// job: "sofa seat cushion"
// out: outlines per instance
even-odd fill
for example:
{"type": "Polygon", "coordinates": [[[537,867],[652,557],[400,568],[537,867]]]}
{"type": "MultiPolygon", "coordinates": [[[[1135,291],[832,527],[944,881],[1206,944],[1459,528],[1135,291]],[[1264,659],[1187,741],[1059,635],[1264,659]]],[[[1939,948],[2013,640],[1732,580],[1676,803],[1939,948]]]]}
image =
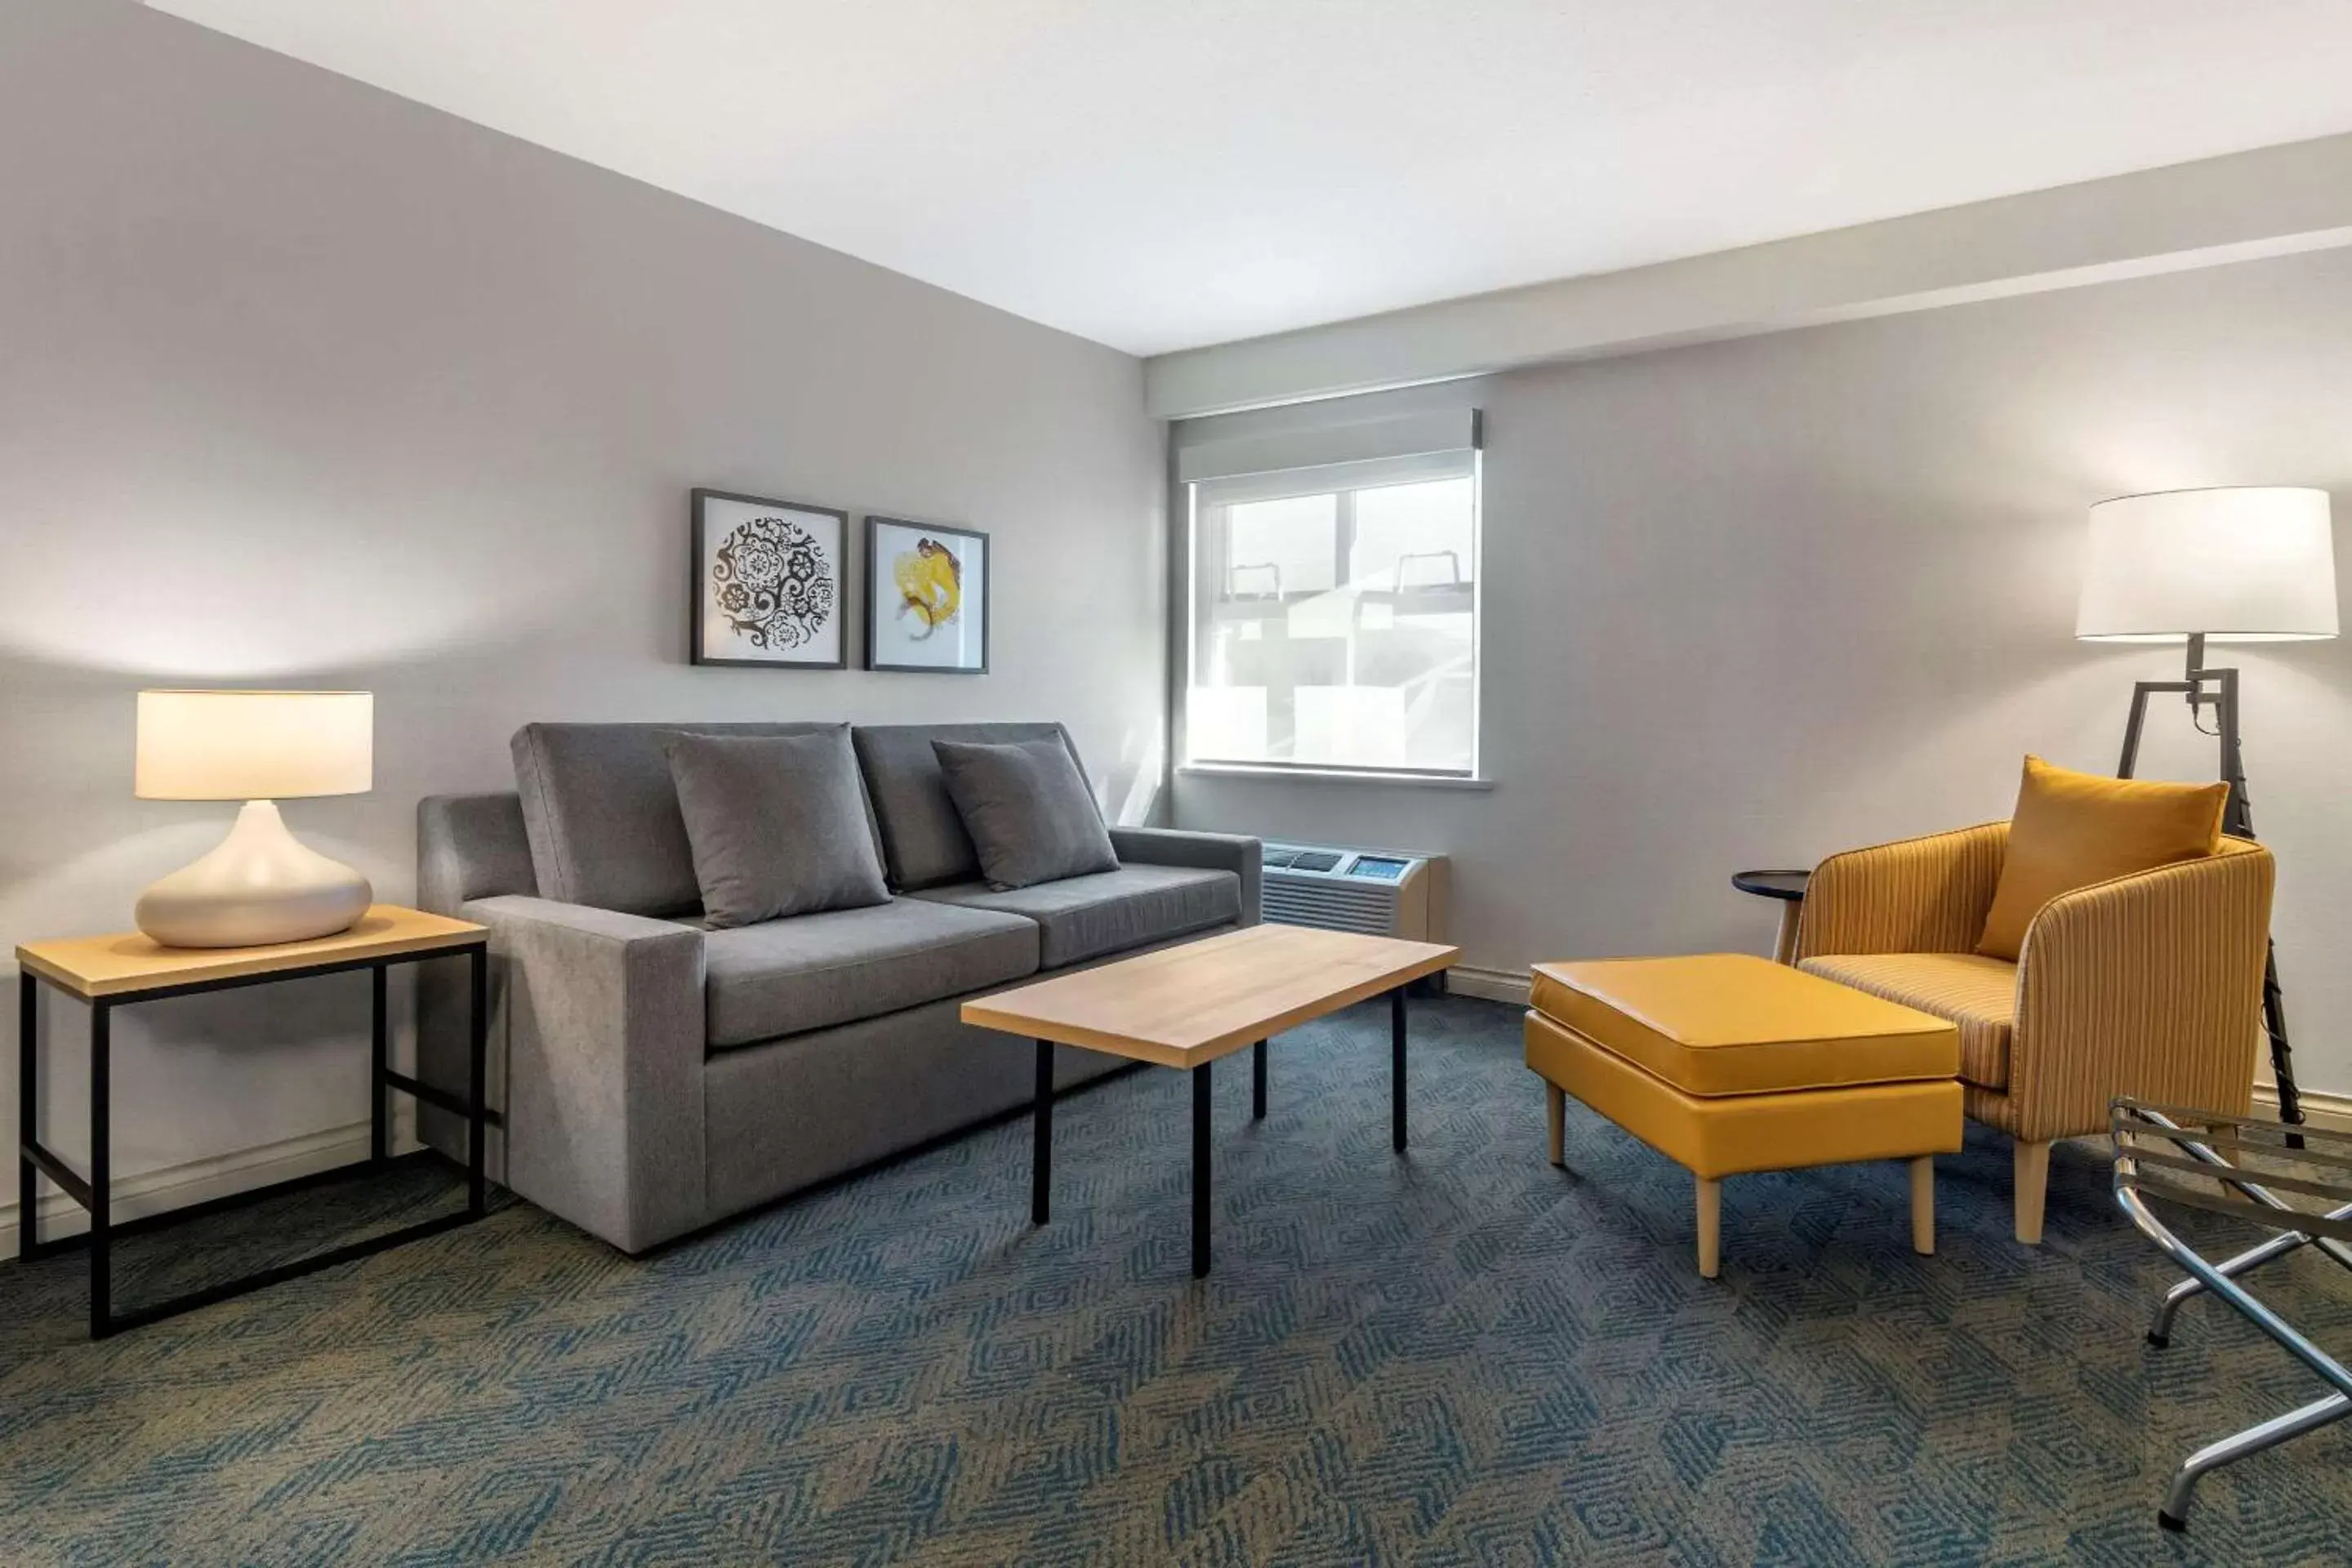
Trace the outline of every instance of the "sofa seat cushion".
{"type": "Polygon", "coordinates": [[[976,881],[925,890],[916,898],[967,910],[1002,912],[1033,921],[1042,938],[1040,966],[1049,970],[1240,921],[1240,882],[1231,871],[1138,865],[1001,892],[976,881]]]}
{"type": "Polygon", "coordinates": [[[2008,1088],[2016,999],[2017,964],[1975,953],[1895,953],[1861,955],[1822,955],[1804,961],[1803,970],[1885,999],[1952,1020],[1959,1031],[1961,1079],[1980,1088],[2000,1090],[2008,1088]]]}
{"type": "Polygon", "coordinates": [[[1014,915],[931,901],[896,900],[881,905],[807,914],[709,933],[705,939],[707,1039],[711,1049],[723,1049],[858,1020],[1023,978],[1039,967],[1040,937],[1037,924],[1014,915]]]}

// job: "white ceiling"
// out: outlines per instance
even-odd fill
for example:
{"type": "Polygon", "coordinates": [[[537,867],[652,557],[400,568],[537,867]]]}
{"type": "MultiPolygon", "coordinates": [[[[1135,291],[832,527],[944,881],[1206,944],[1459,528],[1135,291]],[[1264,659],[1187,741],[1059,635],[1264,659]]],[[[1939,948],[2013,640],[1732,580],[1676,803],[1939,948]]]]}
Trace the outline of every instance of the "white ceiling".
{"type": "Polygon", "coordinates": [[[1068,331],[1141,354],[1219,342],[1508,286],[1675,258],[2352,128],[2352,4],[2336,0],[149,0],[163,9],[1068,331]]]}

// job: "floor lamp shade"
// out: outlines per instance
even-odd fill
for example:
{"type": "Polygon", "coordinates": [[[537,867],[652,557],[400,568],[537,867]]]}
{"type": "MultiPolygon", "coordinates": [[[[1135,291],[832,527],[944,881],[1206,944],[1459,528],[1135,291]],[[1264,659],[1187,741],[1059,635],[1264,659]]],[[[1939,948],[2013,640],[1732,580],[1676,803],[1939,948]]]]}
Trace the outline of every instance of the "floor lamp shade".
{"type": "Polygon", "coordinates": [[[366,692],[183,690],[139,693],[133,790],[140,798],[246,802],[228,837],[206,856],[148,888],[137,903],[140,929],[163,945],[194,947],[245,946],[299,941],[346,930],[366,911],[373,893],[361,873],[304,847],[289,834],[274,803],[278,799],[365,793],[373,784],[373,698],[366,692]]]}
{"type": "MultiPolygon", "coordinates": [[[[2090,509],[2087,569],[2078,606],[2077,637],[2086,640],[2186,644],[2186,667],[2181,679],[2136,682],[2116,775],[2132,777],[2149,701],[2159,695],[2179,693],[2199,730],[2219,741],[2221,777],[2228,786],[2223,832],[2250,838],[2254,831],[2243,773],[2237,669],[2207,665],[2207,643],[2332,639],[2339,626],[2328,493],[2309,488],[2234,487],[2157,492],[2104,500],[2090,509]],[[2210,708],[2215,721],[2207,730],[2203,716],[2210,708]]],[[[2273,953],[2264,966],[2263,1013],[2283,1120],[2293,1124],[2303,1120],[2273,953]]]]}
{"type": "Polygon", "coordinates": [[[2279,487],[2238,487],[2158,492],[2102,501],[2090,510],[2088,562],[2078,608],[2076,637],[2087,640],[2163,643],[2200,635],[2214,642],[2292,640],[2335,637],[2338,626],[2329,499],[2325,489],[2279,487]]]}

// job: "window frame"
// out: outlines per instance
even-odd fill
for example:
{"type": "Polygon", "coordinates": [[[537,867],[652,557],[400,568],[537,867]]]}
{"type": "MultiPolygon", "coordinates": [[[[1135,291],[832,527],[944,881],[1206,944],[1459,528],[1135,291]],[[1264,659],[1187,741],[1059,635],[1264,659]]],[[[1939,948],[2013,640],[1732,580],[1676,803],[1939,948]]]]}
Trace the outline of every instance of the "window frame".
{"type": "Polygon", "coordinates": [[[1176,771],[1190,773],[1331,779],[1477,788],[1489,786],[1484,772],[1485,583],[1483,450],[1473,447],[1286,468],[1248,475],[1186,479],[1184,489],[1183,665],[1180,685],[1183,739],[1176,771]],[[1228,562],[1204,562],[1210,533],[1223,541],[1229,531],[1208,528],[1207,510],[1243,503],[1334,494],[1336,500],[1333,546],[1334,587],[1275,594],[1266,602],[1284,606],[1346,585],[1354,540],[1355,494],[1362,490],[1463,477],[1465,468],[1470,485],[1470,744],[1467,768],[1451,769],[1206,756],[1195,752],[1191,708],[1199,676],[1202,634],[1212,616],[1202,592],[1203,568],[1227,576],[1214,602],[1226,604],[1241,596],[1233,592],[1228,562]]]}

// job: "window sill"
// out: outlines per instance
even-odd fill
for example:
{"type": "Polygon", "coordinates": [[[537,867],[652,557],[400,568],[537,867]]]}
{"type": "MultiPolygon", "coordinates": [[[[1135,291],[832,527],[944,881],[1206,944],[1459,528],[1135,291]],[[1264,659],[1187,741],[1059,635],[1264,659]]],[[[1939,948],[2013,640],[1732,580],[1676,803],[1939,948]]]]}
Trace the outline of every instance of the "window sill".
{"type": "Polygon", "coordinates": [[[1259,767],[1241,763],[1180,763],[1174,771],[1180,775],[1287,781],[1312,784],[1338,784],[1482,792],[1495,788],[1492,779],[1479,777],[1286,767],[1259,767]]]}

